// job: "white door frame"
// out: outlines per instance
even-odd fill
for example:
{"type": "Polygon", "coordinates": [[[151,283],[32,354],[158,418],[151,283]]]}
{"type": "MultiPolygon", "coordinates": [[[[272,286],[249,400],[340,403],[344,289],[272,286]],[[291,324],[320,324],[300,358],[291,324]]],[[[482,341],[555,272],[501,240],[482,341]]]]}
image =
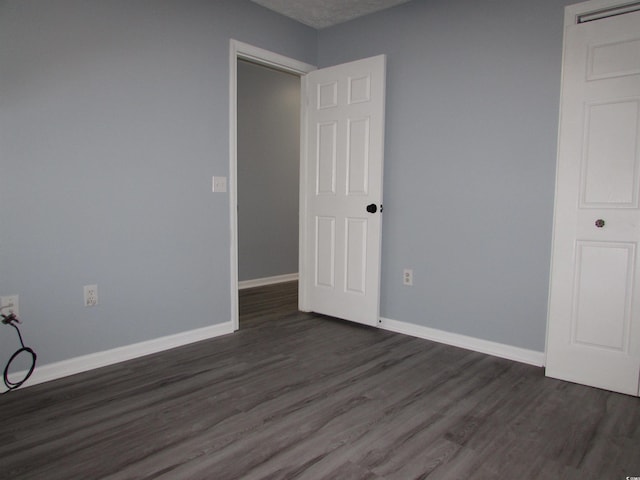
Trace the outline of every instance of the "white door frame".
{"type": "MultiPolygon", "coordinates": [[[[230,238],[230,265],[231,317],[233,332],[239,329],[238,280],[238,253],[237,166],[237,62],[239,58],[287,72],[302,76],[316,69],[315,66],[257,47],[236,40],[230,39],[229,66],[229,179],[228,186],[229,196],[230,238]]],[[[301,224],[304,210],[300,205],[301,224]]],[[[301,173],[303,170],[303,155],[301,155],[301,173]]],[[[303,184],[301,184],[301,193],[302,195],[303,184]]],[[[301,100],[301,110],[304,104],[301,100]]]]}

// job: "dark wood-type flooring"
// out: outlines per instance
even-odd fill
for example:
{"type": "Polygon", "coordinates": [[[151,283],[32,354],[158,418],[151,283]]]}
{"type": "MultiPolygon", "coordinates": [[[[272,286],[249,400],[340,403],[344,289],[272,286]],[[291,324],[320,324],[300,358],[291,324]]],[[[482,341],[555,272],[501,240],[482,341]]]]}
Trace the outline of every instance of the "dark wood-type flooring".
{"type": "Polygon", "coordinates": [[[97,479],[408,479],[574,479],[621,480],[630,475],[640,476],[640,399],[545,378],[543,369],[406,336],[296,311],[296,283],[241,291],[241,330],[237,333],[5,394],[0,397],[0,479],[92,480],[97,479]]]}

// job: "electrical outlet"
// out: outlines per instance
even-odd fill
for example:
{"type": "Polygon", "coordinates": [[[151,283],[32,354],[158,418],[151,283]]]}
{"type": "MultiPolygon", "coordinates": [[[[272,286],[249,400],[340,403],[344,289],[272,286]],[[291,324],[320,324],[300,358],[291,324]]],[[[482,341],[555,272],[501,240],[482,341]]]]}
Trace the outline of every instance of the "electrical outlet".
{"type": "Polygon", "coordinates": [[[404,269],[403,272],[403,285],[408,286],[413,286],[413,270],[411,269],[404,269]]]}
{"type": "Polygon", "coordinates": [[[4,296],[0,297],[0,307],[3,307],[1,313],[7,315],[13,312],[17,316],[19,316],[19,295],[10,295],[8,296],[4,296]]]}
{"type": "Polygon", "coordinates": [[[98,305],[98,289],[97,285],[84,285],[84,303],[85,307],[92,307],[98,305]]]}

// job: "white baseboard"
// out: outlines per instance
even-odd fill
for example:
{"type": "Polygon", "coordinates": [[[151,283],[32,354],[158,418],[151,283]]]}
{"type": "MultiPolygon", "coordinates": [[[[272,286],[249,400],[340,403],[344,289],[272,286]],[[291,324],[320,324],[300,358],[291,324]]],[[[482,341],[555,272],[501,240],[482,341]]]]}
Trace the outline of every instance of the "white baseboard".
{"type": "MultiPolygon", "coordinates": [[[[231,321],[220,324],[214,325],[146,341],[77,357],[41,366],[37,365],[32,375],[20,388],[23,388],[98,368],[114,364],[192,343],[231,333],[233,329],[231,321]]],[[[21,380],[27,372],[18,372],[10,377],[21,380]]]]}
{"type": "Polygon", "coordinates": [[[280,275],[249,280],[239,281],[238,284],[238,290],[274,284],[298,280],[299,277],[298,273],[292,273],[290,274],[280,275]]]}
{"type": "MultiPolygon", "coordinates": [[[[110,365],[192,343],[228,334],[233,332],[232,321],[193,330],[82,356],[41,366],[37,365],[32,375],[21,388],[38,384],[110,365]]],[[[480,339],[408,323],[385,318],[380,318],[380,328],[387,330],[433,341],[507,359],[536,366],[544,366],[544,353],[480,339]]],[[[12,377],[18,379],[23,378],[26,372],[16,372],[12,377]]],[[[288,277],[288,281],[297,279],[297,273],[294,279],[289,276],[269,277],[274,278],[288,277]]]]}
{"type": "Polygon", "coordinates": [[[536,366],[544,366],[545,358],[545,353],[526,349],[458,334],[413,324],[385,318],[381,318],[379,327],[383,329],[445,344],[519,362],[536,366]]]}

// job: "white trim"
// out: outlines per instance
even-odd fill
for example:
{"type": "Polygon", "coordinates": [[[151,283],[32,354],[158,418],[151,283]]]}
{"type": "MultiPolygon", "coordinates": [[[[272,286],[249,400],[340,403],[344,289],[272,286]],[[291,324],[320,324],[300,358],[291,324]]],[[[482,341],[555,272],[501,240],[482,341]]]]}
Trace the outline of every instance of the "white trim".
{"type": "Polygon", "coordinates": [[[309,244],[308,237],[307,212],[309,208],[308,203],[308,153],[307,153],[309,141],[307,127],[309,111],[308,106],[308,90],[309,86],[308,77],[303,76],[301,83],[300,128],[301,135],[300,142],[299,194],[299,248],[298,269],[300,278],[298,288],[298,310],[306,312],[311,311],[309,305],[309,291],[308,287],[309,271],[307,264],[307,259],[308,253],[307,248],[309,244]]]}
{"type": "Polygon", "coordinates": [[[540,367],[544,365],[545,356],[543,352],[540,352],[463,335],[385,318],[380,318],[379,327],[383,329],[449,345],[490,355],[540,367]]]}
{"type": "Polygon", "coordinates": [[[239,329],[238,273],[238,257],[237,232],[238,228],[237,207],[237,62],[239,46],[236,41],[231,40],[229,58],[229,180],[228,184],[229,200],[230,238],[230,313],[233,332],[239,329]]]}
{"type": "MultiPolygon", "coordinates": [[[[193,330],[82,356],[41,366],[37,366],[32,375],[21,388],[27,387],[137,358],[208,339],[232,333],[234,332],[231,321],[220,324],[193,330]]],[[[381,318],[379,327],[383,329],[462,348],[536,366],[544,366],[544,354],[539,352],[421,326],[385,318],[381,318]]],[[[23,378],[25,372],[17,372],[14,378],[23,378]]]]}
{"type": "Polygon", "coordinates": [[[238,283],[238,288],[239,290],[256,287],[270,285],[298,280],[299,276],[298,273],[290,273],[292,274],[287,274],[248,280],[240,281],[238,283]]]}
{"type": "Polygon", "coordinates": [[[229,181],[228,185],[229,197],[230,219],[230,288],[231,294],[230,303],[231,323],[234,332],[239,329],[238,284],[238,255],[237,232],[238,228],[237,207],[237,58],[243,59],[302,76],[316,69],[315,66],[232,39],[230,43],[229,64],[229,181]]]}
{"type": "MultiPolygon", "coordinates": [[[[21,388],[27,387],[95,369],[111,365],[204,340],[228,334],[233,333],[231,321],[214,325],[129,345],[73,358],[66,360],[36,367],[32,375],[21,388]]],[[[24,378],[25,372],[18,372],[11,376],[17,379],[24,378]]]]}
{"type": "Polygon", "coordinates": [[[578,16],[605,9],[624,6],[634,2],[635,1],[613,0],[591,0],[566,6],[565,8],[564,27],[577,24],[578,16]]]}
{"type": "Polygon", "coordinates": [[[232,39],[230,39],[231,48],[234,53],[236,58],[240,58],[288,72],[302,76],[317,68],[314,66],[267,50],[245,43],[232,39]]]}

